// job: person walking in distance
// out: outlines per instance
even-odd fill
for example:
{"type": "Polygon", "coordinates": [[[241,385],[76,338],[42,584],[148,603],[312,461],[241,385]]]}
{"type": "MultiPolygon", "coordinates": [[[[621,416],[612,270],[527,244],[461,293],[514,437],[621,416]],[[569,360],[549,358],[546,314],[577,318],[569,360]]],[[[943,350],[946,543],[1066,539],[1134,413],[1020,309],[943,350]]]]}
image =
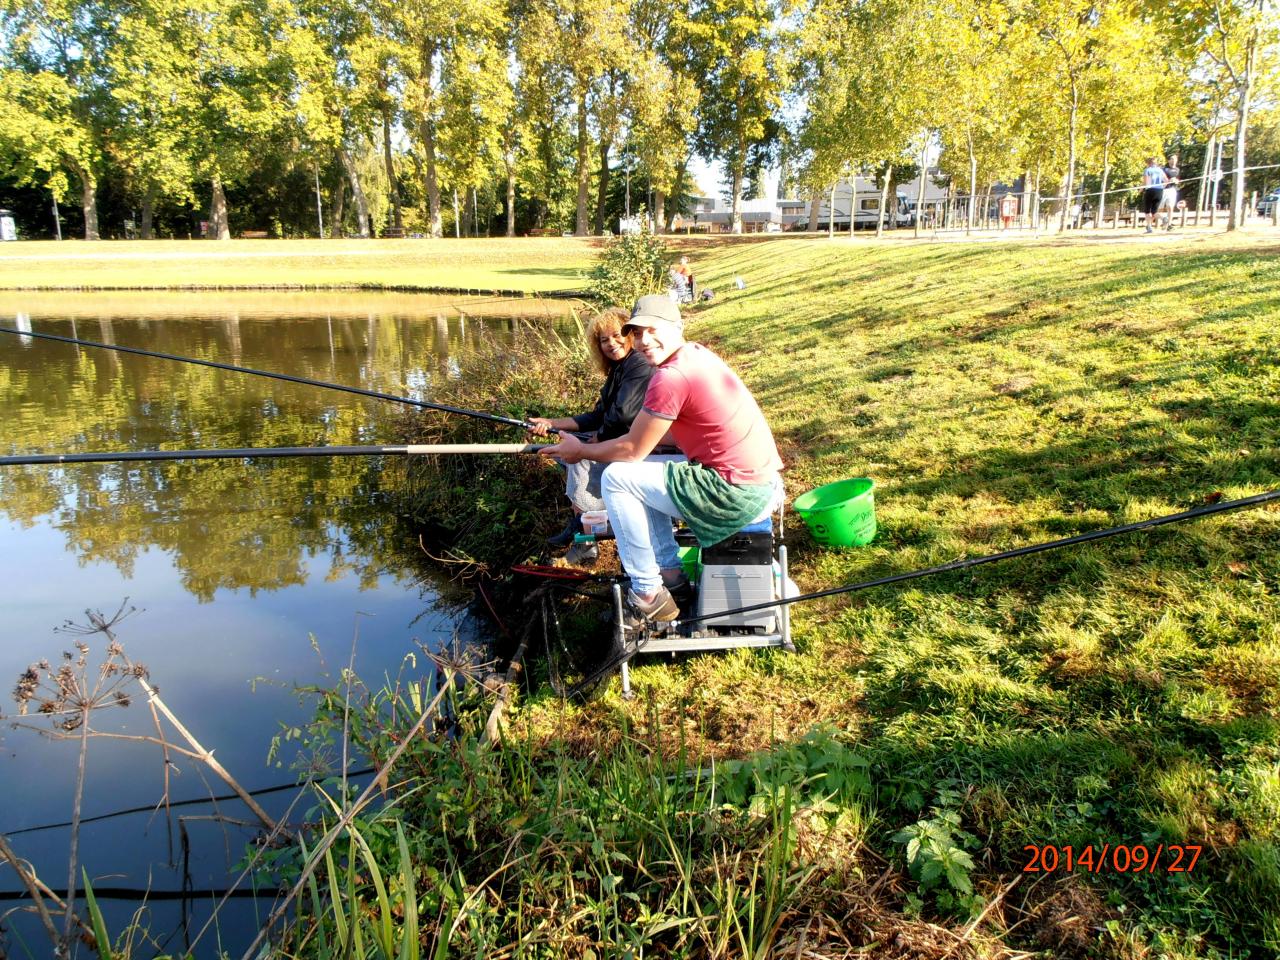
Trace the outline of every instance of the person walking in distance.
{"type": "Polygon", "coordinates": [[[1158,165],[1155,157],[1149,157],[1143,176],[1142,210],[1146,221],[1145,233],[1152,233],[1158,218],[1158,212],[1164,192],[1164,187],[1166,180],[1164,169],[1158,165]]]}
{"type": "Polygon", "coordinates": [[[1159,212],[1164,214],[1164,225],[1167,231],[1173,231],[1173,215],[1177,208],[1179,179],[1180,173],[1177,154],[1173,154],[1167,159],[1166,163],[1162,169],[1165,176],[1165,181],[1160,203],[1158,208],[1159,212]]]}

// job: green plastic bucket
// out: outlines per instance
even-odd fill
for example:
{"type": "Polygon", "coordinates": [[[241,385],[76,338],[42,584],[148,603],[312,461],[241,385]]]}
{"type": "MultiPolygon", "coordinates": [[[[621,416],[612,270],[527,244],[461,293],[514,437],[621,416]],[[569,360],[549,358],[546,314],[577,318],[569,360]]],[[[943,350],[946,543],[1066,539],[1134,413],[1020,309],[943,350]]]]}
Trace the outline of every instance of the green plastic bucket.
{"type": "Polygon", "coordinates": [[[700,547],[694,545],[678,547],[681,564],[685,574],[691,582],[697,583],[700,577],[701,568],[700,553],[700,547]]]}
{"type": "Polygon", "coordinates": [[[793,503],[793,509],[804,520],[815,540],[821,544],[841,547],[866,545],[875,537],[876,523],[874,508],[874,481],[867,478],[853,478],[824,485],[799,496],[793,503]]]}

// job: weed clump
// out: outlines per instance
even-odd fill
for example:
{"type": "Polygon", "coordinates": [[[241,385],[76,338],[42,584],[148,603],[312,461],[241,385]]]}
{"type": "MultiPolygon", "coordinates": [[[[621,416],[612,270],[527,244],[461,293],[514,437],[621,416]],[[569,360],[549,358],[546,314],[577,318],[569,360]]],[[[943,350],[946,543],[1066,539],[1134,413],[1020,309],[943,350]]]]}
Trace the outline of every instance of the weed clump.
{"type": "MultiPolygon", "coordinates": [[[[437,558],[457,567],[463,578],[503,569],[535,553],[544,537],[562,523],[563,477],[545,459],[534,454],[432,455],[411,460],[405,510],[425,549],[437,558]]],[[[434,402],[522,420],[534,415],[556,417],[589,408],[599,387],[581,336],[563,337],[551,330],[530,328],[518,331],[510,344],[491,344],[462,356],[447,378],[432,386],[434,402]]],[[[482,420],[430,412],[408,415],[403,431],[412,443],[509,443],[529,440],[521,431],[482,420]]]]}

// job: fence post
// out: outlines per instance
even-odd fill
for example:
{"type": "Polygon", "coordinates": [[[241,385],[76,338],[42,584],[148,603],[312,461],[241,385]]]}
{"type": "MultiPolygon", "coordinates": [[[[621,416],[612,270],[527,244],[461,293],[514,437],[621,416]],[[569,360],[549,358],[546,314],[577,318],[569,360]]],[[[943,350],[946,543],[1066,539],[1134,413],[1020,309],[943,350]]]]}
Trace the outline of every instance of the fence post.
{"type": "Polygon", "coordinates": [[[1278,198],[1271,203],[1271,223],[1273,227],[1280,226],[1280,198],[1278,198]]]}
{"type": "Polygon", "coordinates": [[[1185,229],[1186,223],[1187,210],[1185,206],[1181,209],[1180,229],[1185,229]]]}
{"type": "Polygon", "coordinates": [[[1112,217],[1112,230],[1119,230],[1120,215],[1119,206],[1118,204],[1113,208],[1112,217]]]}

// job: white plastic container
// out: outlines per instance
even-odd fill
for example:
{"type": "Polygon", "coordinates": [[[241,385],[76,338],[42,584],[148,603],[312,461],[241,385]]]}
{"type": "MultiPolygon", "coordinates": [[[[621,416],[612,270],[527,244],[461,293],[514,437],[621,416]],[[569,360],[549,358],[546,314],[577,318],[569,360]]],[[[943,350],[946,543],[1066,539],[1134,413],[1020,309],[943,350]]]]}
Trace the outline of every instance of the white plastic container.
{"type": "Polygon", "coordinates": [[[600,509],[600,511],[588,511],[581,514],[581,522],[584,533],[597,537],[606,535],[609,531],[609,524],[607,512],[600,509]]]}

